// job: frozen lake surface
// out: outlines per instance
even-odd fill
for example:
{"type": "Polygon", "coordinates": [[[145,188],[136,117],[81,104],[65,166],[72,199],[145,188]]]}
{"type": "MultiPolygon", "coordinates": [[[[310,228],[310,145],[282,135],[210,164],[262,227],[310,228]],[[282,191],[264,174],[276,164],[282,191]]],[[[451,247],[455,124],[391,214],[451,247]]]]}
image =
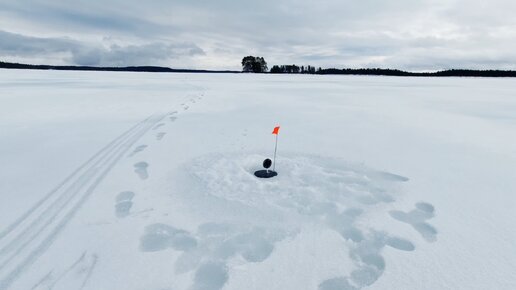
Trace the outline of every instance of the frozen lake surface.
{"type": "Polygon", "coordinates": [[[512,79],[454,78],[404,78],[348,76],[179,74],[0,70],[0,290],[9,289],[258,289],[516,289],[516,82],[512,79]],[[280,175],[270,180],[256,179],[253,174],[274,151],[273,127],[281,124],[276,168],[280,175]]]}

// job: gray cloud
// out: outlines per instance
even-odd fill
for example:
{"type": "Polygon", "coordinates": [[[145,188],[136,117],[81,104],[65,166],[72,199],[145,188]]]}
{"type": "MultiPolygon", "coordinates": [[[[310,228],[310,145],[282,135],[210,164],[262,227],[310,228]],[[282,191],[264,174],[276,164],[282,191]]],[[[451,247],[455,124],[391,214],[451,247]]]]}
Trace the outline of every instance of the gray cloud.
{"type": "Polygon", "coordinates": [[[161,25],[138,16],[138,11],[134,11],[134,15],[129,15],[123,12],[127,9],[123,2],[118,5],[109,5],[109,2],[102,3],[98,1],[47,1],[35,0],[28,4],[22,1],[0,1],[0,9],[6,17],[11,17],[26,20],[31,23],[38,24],[54,29],[66,31],[77,31],[86,30],[86,32],[121,33],[143,36],[147,36],[150,34],[157,34],[175,29],[171,26],[161,25]]]}
{"type": "Polygon", "coordinates": [[[124,46],[116,45],[112,45],[106,48],[101,46],[95,46],[75,40],[67,38],[40,38],[0,31],[0,56],[8,56],[31,57],[35,55],[63,54],[68,55],[67,59],[73,64],[84,65],[119,66],[138,65],[158,65],[165,61],[182,57],[189,57],[205,54],[203,50],[194,44],[188,43],[169,43],[157,42],[140,45],[130,45],[124,46]]]}
{"type": "Polygon", "coordinates": [[[204,51],[196,45],[184,43],[178,44],[151,43],[143,45],[131,45],[123,47],[118,45],[112,45],[107,49],[103,48],[87,49],[78,49],[72,51],[72,59],[75,64],[84,65],[122,66],[141,65],[160,65],[165,61],[171,59],[176,59],[182,57],[190,57],[198,55],[205,55],[204,51]]]}
{"type": "Polygon", "coordinates": [[[129,0],[92,1],[80,0],[33,0],[30,5],[23,1],[0,0],[0,27],[12,35],[0,34],[0,52],[3,59],[23,59],[23,53],[32,50],[39,53],[40,62],[47,62],[51,55],[64,55],[63,61],[68,63],[114,65],[158,64],[177,67],[237,69],[242,56],[252,54],[265,56],[270,64],[294,63],[341,67],[387,67],[416,70],[430,70],[450,68],[493,68],[516,69],[516,57],[510,48],[516,44],[516,19],[511,14],[516,8],[516,2],[509,0],[400,0],[393,1],[375,0],[323,0],[319,1],[297,0],[263,0],[259,1],[213,0],[182,1],[178,0],[159,0],[148,2],[129,0]],[[4,39],[14,40],[7,45],[3,44],[4,39]]]}
{"type": "Polygon", "coordinates": [[[6,32],[0,30],[0,54],[5,55],[15,55],[20,56],[38,54],[53,53],[66,52],[81,46],[78,43],[70,39],[62,38],[41,38],[25,36],[18,34],[6,32]]]}

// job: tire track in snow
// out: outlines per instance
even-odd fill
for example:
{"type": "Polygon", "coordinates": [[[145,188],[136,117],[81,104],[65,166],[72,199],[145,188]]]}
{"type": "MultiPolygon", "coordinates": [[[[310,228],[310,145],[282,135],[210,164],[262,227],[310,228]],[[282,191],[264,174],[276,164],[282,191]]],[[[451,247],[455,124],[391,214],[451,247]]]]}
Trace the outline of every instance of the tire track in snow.
{"type": "Polygon", "coordinates": [[[59,185],[0,234],[0,290],[8,289],[15,280],[50,247],[58,235],[109,172],[131,147],[138,140],[166,116],[166,114],[154,115],[144,120],[124,133],[102,149],[68,177],[59,185]]]}

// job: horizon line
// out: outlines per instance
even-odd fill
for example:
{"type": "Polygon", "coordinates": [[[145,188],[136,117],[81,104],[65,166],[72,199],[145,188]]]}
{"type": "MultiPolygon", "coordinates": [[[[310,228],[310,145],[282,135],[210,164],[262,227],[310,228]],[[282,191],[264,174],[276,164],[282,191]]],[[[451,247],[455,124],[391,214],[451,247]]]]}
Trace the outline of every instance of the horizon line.
{"type": "MultiPolygon", "coordinates": [[[[470,77],[516,77],[516,70],[484,69],[445,69],[432,71],[420,72],[408,71],[399,69],[385,68],[321,68],[313,73],[308,72],[286,73],[262,72],[256,74],[300,74],[323,75],[376,75],[393,76],[440,77],[451,77],[455,76],[470,77]]],[[[198,69],[192,69],[172,68],[167,66],[149,65],[127,66],[95,66],[73,65],[58,65],[36,64],[29,64],[13,62],[0,61],[0,68],[5,69],[22,69],[45,70],[95,71],[132,72],[152,72],[185,73],[254,73],[252,72],[245,72],[237,70],[220,70],[198,69]]]]}

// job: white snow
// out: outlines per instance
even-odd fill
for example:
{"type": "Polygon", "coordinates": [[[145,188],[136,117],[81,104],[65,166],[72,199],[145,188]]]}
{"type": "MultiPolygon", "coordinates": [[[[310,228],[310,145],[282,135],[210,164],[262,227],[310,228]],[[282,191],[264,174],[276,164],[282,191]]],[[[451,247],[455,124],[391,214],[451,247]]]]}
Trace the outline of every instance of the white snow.
{"type": "Polygon", "coordinates": [[[0,70],[0,285],[0,289],[322,289],[516,289],[516,95],[516,83],[513,79],[451,78],[403,78],[346,76],[177,74],[0,70]],[[257,179],[252,174],[274,150],[274,135],[270,134],[275,125],[281,125],[277,163],[278,177],[268,180],[257,179]]]}

